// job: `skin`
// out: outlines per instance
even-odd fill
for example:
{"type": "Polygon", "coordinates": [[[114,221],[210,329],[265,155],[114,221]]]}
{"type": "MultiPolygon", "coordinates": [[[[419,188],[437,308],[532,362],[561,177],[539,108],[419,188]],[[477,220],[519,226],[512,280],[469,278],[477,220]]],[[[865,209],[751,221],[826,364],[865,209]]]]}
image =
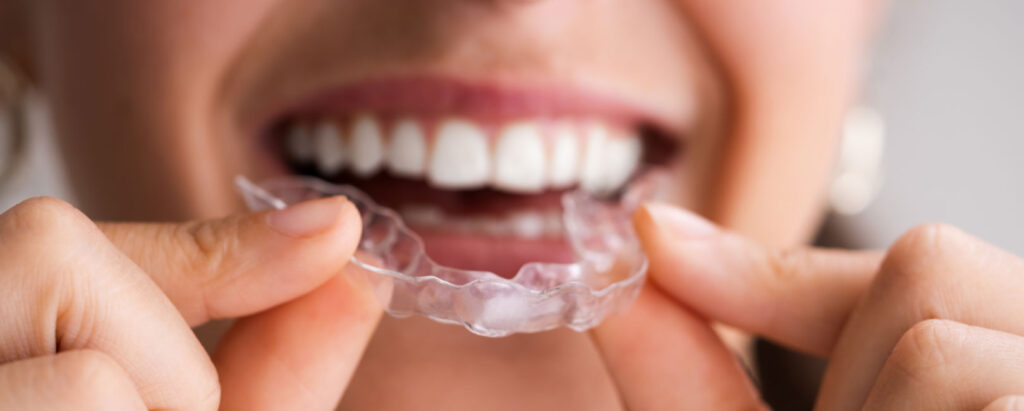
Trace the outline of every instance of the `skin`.
{"type": "MultiPolygon", "coordinates": [[[[911,229],[885,251],[854,252],[805,248],[774,249],[721,229],[694,213],[663,204],[648,204],[635,215],[635,225],[652,262],[652,287],[629,315],[604,323],[594,334],[619,376],[644,376],[650,381],[687,379],[679,375],[683,362],[631,360],[631,354],[659,347],[662,332],[670,339],[677,330],[661,326],[675,316],[694,322],[720,321],[807,353],[830,359],[815,408],[828,410],[883,409],[1020,409],[1017,395],[1024,387],[1018,358],[1024,351],[1021,322],[1015,314],[1021,308],[1017,292],[1023,284],[1024,261],[950,226],[932,223],[911,229]],[[623,335],[623,328],[657,330],[649,338],[639,339],[623,335]],[[660,316],[651,312],[660,307],[660,316]]],[[[619,378],[620,386],[632,387],[633,397],[626,397],[626,404],[635,409],[661,409],[728,404],[725,408],[757,408],[758,399],[741,372],[723,373],[733,361],[724,353],[721,343],[692,332],[685,347],[687,367],[708,367],[719,371],[701,380],[705,391],[683,393],[639,383],[640,378],[619,378]],[[703,361],[691,364],[693,352],[703,361]]]]}
{"type": "MultiPolygon", "coordinates": [[[[793,248],[807,239],[817,223],[839,122],[850,102],[878,4],[860,1],[719,2],[701,0],[574,3],[563,1],[422,2],[235,0],[213,2],[108,0],[88,2],[0,0],[0,50],[49,101],[61,152],[82,212],[54,199],[29,200],[0,216],[3,258],[3,318],[17,319],[0,330],[0,408],[30,408],[309,409],[331,408],[342,398],[352,408],[406,408],[429,403],[444,408],[461,408],[662,409],[761,408],[755,389],[709,324],[721,322],[831,360],[818,408],[888,408],[1014,409],[1021,373],[1011,366],[1023,350],[1014,316],[1022,262],[954,229],[931,226],[913,230],[886,251],[866,254],[793,248]],[[652,282],[627,314],[611,319],[587,336],[563,331],[486,341],[421,319],[380,322],[372,298],[339,275],[358,234],[351,209],[338,203],[335,218],[315,234],[279,235],[267,214],[235,214],[240,207],[229,185],[233,174],[266,174],[266,155],[255,148],[249,127],[273,104],[324,84],[401,70],[579,84],[650,105],[687,130],[693,145],[680,169],[681,203],[728,229],[718,229],[689,213],[659,205],[640,211],[636,226],[652,259],[652,282]],[[188,329],[213,318],[240,318],[208,357],[188,329]],[[94,223],[91,219],[190,221],[176,224],[94,223]],[[466,50],[489,49],[487,60],[466,50]]],[[[307,228],[318,214],[300,205],[289,220],[307,228]]]]}

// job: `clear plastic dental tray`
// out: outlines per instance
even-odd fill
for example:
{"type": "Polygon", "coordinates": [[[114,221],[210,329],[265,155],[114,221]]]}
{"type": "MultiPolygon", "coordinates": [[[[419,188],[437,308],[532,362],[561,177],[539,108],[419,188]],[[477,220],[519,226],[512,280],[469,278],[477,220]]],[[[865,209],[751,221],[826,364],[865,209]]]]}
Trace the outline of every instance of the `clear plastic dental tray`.
{"type": "Polygon", "coordinates": [[[593,328],[609,315],[622,311],[633,302],[644,283],[648,262],[641,250],[631,226],[631,213],[638,205],[652,196],[661,178],[649,172],[629,186],[629,190],[616,201],[603,200],[579,190],[568,192],[562,196],[564,233],[576,256],[576,261],[568,264],[537,262],[524,264],[513,278],[505,278],[491,272],[458,269],[439,265],[426,255],[421,238],[408,228],[397,213],[376,203],[364,193],[351,186],[333,184],[311,177],[281,177],[256,184],[241,176],[236,178],[236,183],[250,209],[283,208],[290,204],[325,196],[344,195],[357,207],[362,216],[363,230],[357,256],[351,259],[373,289],[380,303],[390,315],[399,317],[420,314],[442,323],[460,324],[475,334],[491,337],[501,337],[516,333],[538,332],[564,326],[579,331],[593,328]]]}

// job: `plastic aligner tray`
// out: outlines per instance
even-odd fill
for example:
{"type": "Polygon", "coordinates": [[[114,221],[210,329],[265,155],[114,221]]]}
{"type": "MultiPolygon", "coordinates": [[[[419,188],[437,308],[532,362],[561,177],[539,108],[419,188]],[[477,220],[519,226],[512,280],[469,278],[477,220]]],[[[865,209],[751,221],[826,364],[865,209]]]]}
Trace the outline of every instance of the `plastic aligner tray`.
{"type": "Polygon", "coordinates": [[[631,213],[638,205],[651,197],[662,178],[655,173],[648,173],[632,183],[618,201],[603,200],[580,190],[568,192],[562,196],[564,232],[576,255],[576,261],[568,264],[537,262],[524,264],[513,278],[504,278],[492,272],[457,269],[437,264],[426,255],[421,238],[407,227],[397,213],[374,202],[369,196],[352,186],[332,184],[312,177],[281,177],[256,184],[241,176],[236,177],[236,184],[251,210],[279,209],[298,202],[328,196],[343,195],[356,206],[362,216],[363,230],[357,254],[351,260],[372,287],[381,305],[390,315],[398,317],[420,314],[442,323],[460,324],[475,334],[491,337],[501,337],[516,333],[533,333],[565,326],[580,332],[595,327],[608,315],[622,311],[634,301],[644,283],[648,262],[639,245],[631,225],[631,213]]]}

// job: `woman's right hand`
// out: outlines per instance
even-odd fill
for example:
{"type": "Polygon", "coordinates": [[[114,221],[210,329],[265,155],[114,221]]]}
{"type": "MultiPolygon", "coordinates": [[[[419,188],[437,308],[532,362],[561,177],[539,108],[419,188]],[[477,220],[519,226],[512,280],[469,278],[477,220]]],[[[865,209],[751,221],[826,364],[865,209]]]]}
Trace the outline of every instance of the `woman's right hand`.
{"type": "Polygon", "coordinates": [[[353,252],[360,233],[360,220],[354,207],[341,197],[304,202],[284,210],[244,214],[218,220],[177,224],[94,223],[76,209],[60,200],[45,198],[30,199],[0,215],[0,375],[0,409],[178,409],[257,408],[292,409],[331,408],[337,402],[380,315],[372,296],[340,275],[353,252]],[[211,360],[189,328],[214,318],[245,317],[228,332],[211,360]]]}

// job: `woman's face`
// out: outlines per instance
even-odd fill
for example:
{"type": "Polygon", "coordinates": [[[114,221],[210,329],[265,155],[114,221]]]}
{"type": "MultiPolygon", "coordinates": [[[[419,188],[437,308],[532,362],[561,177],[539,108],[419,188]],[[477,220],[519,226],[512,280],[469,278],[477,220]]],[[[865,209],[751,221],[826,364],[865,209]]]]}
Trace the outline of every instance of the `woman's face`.
{"type": "MultiPolygon", "coordinates": [[[[424,228],[452,238],[451,225],[463,227],[447,244],[472,247],[465,239],[502,233],[515,248],[541,248],[546,237],[515,218],[544,216],[553,191],[578,182],[597,191],[614,190],[634,168],[632,153],[639,145],[649,160],[672,170],[678,201],[771,244],[805,240],[817,217],[839,121],[852,96],[873,6],[860,1],[721,2],[694,0],[575,1],[561,0],[214,0],[108,0],[83,2],[0,0],[0,25],[13,32],[1,50],[20,61],[49,102],[66,167],[80,206],[92,216],[106,219],[178,219],[221,215],[239,208],[231,177],[239,173],[255,177],[302,172],[356,184],[406,212],[424,228]]],[[[463,265],[496,264],[473,260],[463,265]]]]}

